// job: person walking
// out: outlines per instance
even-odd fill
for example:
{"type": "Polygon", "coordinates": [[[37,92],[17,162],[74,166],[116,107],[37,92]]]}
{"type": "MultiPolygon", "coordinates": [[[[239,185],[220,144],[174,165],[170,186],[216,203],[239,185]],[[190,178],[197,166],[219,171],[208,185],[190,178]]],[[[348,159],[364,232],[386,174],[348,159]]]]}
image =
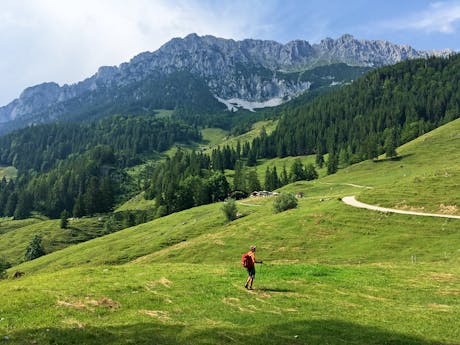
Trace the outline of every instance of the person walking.
{"type": "Polygon", "coordinates": [[[248,273],[248,277],[246,282],[245,284],[245,288],[248,289],[252,290],[253,288],[253,283],[255,276],[256,271],[255,270],[255,265],[256,263],[263,264],[263,260],[257,262],[255,253],[256,251],[256,246],[252,245],[250,247],[250,251],[247,253],[243,255],[243,266],[246,267],[248,273]]]}

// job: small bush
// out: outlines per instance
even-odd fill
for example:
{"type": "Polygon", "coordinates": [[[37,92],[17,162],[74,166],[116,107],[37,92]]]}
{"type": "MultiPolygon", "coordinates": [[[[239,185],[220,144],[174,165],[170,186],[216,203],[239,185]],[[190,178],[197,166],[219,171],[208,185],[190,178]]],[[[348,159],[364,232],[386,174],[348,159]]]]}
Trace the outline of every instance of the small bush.
{"type": "Polygon", "coordinates": [[[228,221],[232,221],[236,219],[237,219],[237,214],[238,212],[235,200],[233,199],[226,199],[222,207],[222,211],[223,211],[225,216],[228,221]]]}
{"type": "Polygon", "coordinates": [[[276,197],[273,204],[274,208],[277,213],[288,210],[289,209],[296,208],[297,206],[297,200],[295,196],[293,194],[289,193],[284,193],[276,197]]]}

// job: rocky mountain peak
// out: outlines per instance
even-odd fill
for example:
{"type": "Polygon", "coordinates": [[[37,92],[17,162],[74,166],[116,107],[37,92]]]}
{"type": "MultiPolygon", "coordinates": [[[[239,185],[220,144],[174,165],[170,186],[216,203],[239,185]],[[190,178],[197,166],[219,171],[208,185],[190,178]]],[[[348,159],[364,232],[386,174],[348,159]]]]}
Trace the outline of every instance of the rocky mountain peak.
{"type": "MultiPolygon", "coordinates": [[[[310,88],[312,84],[312,80],[301,80],[299,73],[316,67],[330,64],[341,63],[351,66],[380,66],[394,63],[407,59],[424,57],[432,55],[443,56],[450,54],[451,50],[437,51],[418,51],[409,46],[397,45],[387,41],[359,40],[347,33],[336,39],[326,38],[314,45],[304,40],[294,40],[284,44],[268,40],[247,39],[239,41],[215,37],[210,35],[202,36],[193,33],[181,38],[175,38],[166,43],[154,52],[144,52],[134,57],[130,61],[119,66],[103,66],[92,76],[76,84],[60,86],[55,83],[45,83],[25,89],[19,98],[8,105],[0,108],[0,124],[21,119],[20,123],[39,122],[44,113],[47,120],[55,119],[71,112],[74,104],[85,104],[90,100],[94,102],[104,96],[104,104],[114,103],[111,98],[124,99],[128,104],[139,102],[145,97],[150,97],[147,89],[136,89],[148,82],[154,83],[160,78],[164,79],[175,73],[185,72],[198,78],[205,83],[215,98],[225,102],[232,100],[262,104],[279,104],[280,100],[290,99],[310,88]],[[122,89],[132,93],[120,95],[122,89]]],[[[159,95],[154,99],[162,99],[159,95]]]]}

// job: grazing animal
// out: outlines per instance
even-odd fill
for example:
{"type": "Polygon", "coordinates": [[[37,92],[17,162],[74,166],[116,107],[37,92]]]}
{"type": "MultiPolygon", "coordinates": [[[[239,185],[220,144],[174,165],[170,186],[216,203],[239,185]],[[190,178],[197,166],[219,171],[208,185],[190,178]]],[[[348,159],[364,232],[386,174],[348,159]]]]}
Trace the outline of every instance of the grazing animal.
{"type": "Polygon", "coordinates": [[[25,275],[25,273],[21,271],[17,271],[13,274],[13,278],[19,278],[25,275]]]}

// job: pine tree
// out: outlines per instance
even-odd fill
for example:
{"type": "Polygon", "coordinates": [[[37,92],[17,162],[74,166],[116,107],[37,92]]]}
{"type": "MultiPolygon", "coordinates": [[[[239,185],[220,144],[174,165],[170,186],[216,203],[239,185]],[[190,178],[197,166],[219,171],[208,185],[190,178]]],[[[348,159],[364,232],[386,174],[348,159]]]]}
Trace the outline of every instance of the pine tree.
{"type": "Polygon", "coordinates": [[[306,178],[306,177],[303,165],[300,159],[296,158],[291,166],[289,178],[290,182],[294,182],[307,179],[306,178]]]}
{"type": "Polygon", "coordinates": [[[264,189],[268,191],[273,191],[275,188],[273,177],[273,175],[269,167],[267,166],[265,173],[264,189]]]}
{"type": "Polygon", "coordinates": [[[274,166],[272,172],[272,182],[273,180],[274,188],[272,189],[277,189],[282,186],[282,185],[279,178],[277,173],[276,166],[274,166]]]}
{"type": "Polygon", "coordinates": [[[235,190],[246,191],[246,182],[243,163],[239,160],[238,160],[235,165],[235,169],[233,183],[233,189],[235,190]]]}
{"type": "Polygon", "coordinates": [[[310,163],[306,165],[304,171],[305,169],[305,179],[309,181],[312,180],[313,180],[318,178],[318,174],[313,164],[311,163],[310,163]]]}
{"type": "Polygon", "coordinates": [[[32,260],[44,255],[45,255],[45,252],[42,246],[42,239],[39,235],[35,235],[26,250],[25,257],[27,261],[32,260]]]}
{"type": "Polygon", "coordinates": [[[280,180],[281,186],[287,185],[289,182],[288,173],[287,175],[286,165],[283,165],[283,169],[280,176],[280,180]]]}
{"type": "Polygon", "coordinates": [[[323,154],[319,151],[317,151],[316,154],[315,161],[318,167],[321,168],[323,167],[324,163],[324,158],[323,154]]]}
{"type": "Polygon", "coordinates": [[[229,222],[234,220],[237,219],[237,214],[238,212],[235,200],[230,198],[231,199],[226,199],[226,200],[222,206],[222,208],[221,208],[226,218],[229,222]]]}
{"type": "Polygon", "coordinates": [[[384,146],[385,154],[386,157],[389,158],[397,156],[396,147],[396,134],[394,129],[391,129],[387,135],[384,146]]]}
{"type": "Polygon", "coordinates": [[[17,205],[18,197],[17,192],[14,192],[9,195],[4,211],[4,215],[9,217],[13,216],[17,205]]]}
{"type": "Polygon", "coordinates": [[[247,182],[248,190],[252,192],[253,191],[260,191],[261,189],[260,181],[259,181],[256,170],[254,169],[252,169],[248,171],[247,182]]]}
{"type": "Polygon", "coordinates": [[[85,208],[84,199],[82,195],[80,193],[75,200],[73,209],[73,213],[72,211],[74,217],[81,217],[85,215],[85,208]]]}
{"type": "Polygon", "coordinates": [[[32,204],[31,196],[29,196],[27,192],[23,192],[19,195],[14,213],[14,219],[26,219],[30,214],[30,212],[32,208],[32,204]]]}
{"type": "Polygon", "coordinates": [[[329,155],[327,163],[327,174],[333,174],[337,172],[338,168],[338,159],[337,155],[333,152],[330,152],[329,155]]]}
{"type": "Polygon", "coordinates": [[[63,229],[67,229],[68,225],[69,212],[68,214],[67,210],[65,210],[61,212],[60,219],[60,228],[63,229]]]}

